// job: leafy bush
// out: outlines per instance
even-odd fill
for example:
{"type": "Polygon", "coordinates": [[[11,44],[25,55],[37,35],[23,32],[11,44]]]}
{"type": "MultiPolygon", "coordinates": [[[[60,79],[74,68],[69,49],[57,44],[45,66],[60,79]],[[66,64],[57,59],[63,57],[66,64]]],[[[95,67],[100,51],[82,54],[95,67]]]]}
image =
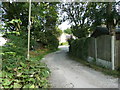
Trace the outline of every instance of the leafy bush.
{"type": "Polygon", "coordinates": [[[58,38],[62,35],[63,31],[62,33],[62,29],[61,31],[57,26],[54,31],[53,29],[52,31],[51,31],[53,35],[57,37],[58,38]]]}
{"type": "Polygon", "coordinates": [[[39,32],[37,37],[35,38],[37,38],[37,42],[38,42],[41,48],[47,48],[52,50],[53,49],[54,50],[58,48],[59,42],[56,35],[58,34],[53,33],[50,29],[49,31],[43,32],[39,32]]]}
{"type": "Polygon", "coordinates": [[[72,32],[71,28],[66,28],[68,29],[64,30],[64,33],[68,34],[72,34],[72,32]]]}
{"type": "Polygon", "coordinates": [[[25,55],[25,53],[27,49],[27,39],[25,39],[20,35],[16,35],[16,33],[12,32],[13,33],[8,33],[4,36],[8,39],[9,42],[5,44],[5,47],[3,48],[3,52],[9,52],[7,51],[14,52],[18,55],[25,55]],[[23,54],[23,52],[24,52],[24,53],[23,54]]]}
{"type": "Polygon", "coordinates": [[[6,36],[9,38],[9,43],[5,44],[7,45],[3,47],[3,51],[2,56],[3,54],[2,61],[2,88],[48,88],[49,86],[47,78],[48,78],[50,72],[46,65],[43,63],[39,62],[39,61],[43,55],[45,55],[48,51],[49,50],[38,51],[40,52],[34,51],[34,54],[35,52],[37,58],[33,58],[32,54],[31,57],[30,61],[26,60],[26,53],[27,47],[26,49],[27,43],[26,45],[26,40],[23,39],[19,36],[11,35],[6,36]],[[41,54],[38,54],[39,53],[41,54]]]}
{"type": "Polygon", "coordinates": [[[2,78],[3,78],[2,82],[3,80],[2,84],[3,88],[44,88],[42,87],[46,88],[48,87],[48,83],[47,78],[48,77],[50,72],[49,70],[44,64],[37,61],[28,61],[23,58],[25,57],[17,56],[16,58],[4,59],[3,62],[2,75],[3,73],[2,78]]]}
{"type": "Polygon", "coordinates": [[[51,50],[56,50],[58,48],[59,44],[59,42],[56,36],[49,32],[46,33],[47,41],[48,45],[46,46],[51,50]]]}
{"type": "Polygon", "coordinates": [[[88,47],[88,39],[84,38],[80,38],[82,39],[71,40],[71,42],[69,39],[69,45],[70,45],[69,49],[69,53],[73,56],[86,60],[86,59],[88,55],[88,51],[87,53],[88,47]]]}

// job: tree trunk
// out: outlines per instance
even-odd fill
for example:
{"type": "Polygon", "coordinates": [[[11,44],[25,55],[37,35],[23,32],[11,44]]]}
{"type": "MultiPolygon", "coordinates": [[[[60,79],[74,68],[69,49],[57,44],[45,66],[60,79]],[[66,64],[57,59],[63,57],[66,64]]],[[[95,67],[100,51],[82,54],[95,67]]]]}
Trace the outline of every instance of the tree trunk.
{"type": "Polygon", "coordinates": [[[107,19],[107,27],[109,31],[110,35],[115,36],[114,25],[114,19],[112,17],[112,2],[109,2],[107,5],[107,10],[106,8],[107,12],[106,10],[108,18],[107,19]]]}

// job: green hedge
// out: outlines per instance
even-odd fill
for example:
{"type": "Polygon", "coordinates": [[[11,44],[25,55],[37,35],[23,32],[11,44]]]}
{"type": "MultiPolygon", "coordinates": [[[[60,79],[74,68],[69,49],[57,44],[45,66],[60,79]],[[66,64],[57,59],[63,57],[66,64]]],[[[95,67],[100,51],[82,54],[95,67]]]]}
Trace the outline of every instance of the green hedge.
{"type": "Polygon", "coordinates": [[[73,39],[69,40],[69,43],[70,47],[69,45],[69,51],[70,55],[81,59],[86,60],[88,55],[88,43],[89,39],[87,38],[80,38],[82,39],[71,40],[73,39]]]}

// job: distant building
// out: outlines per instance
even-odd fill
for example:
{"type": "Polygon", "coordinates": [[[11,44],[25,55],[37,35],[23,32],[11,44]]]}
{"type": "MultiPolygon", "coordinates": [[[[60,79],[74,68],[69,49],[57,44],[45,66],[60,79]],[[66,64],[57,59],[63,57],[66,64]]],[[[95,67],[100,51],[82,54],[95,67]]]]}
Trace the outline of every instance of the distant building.
{"type": "Polygon", "coordinates": [[[72,37],[74,39],[76,39],[76,37],[70,34],[63,33],[60,37],[59,40],[60,43],[68,42],[66,41],[72,37]]]}
{"type": "Polygon", "coordinates": [[[64,33],[63,32],[59,39],[59,42],[62,43],[66,42],[66,34],[64,33]]]}

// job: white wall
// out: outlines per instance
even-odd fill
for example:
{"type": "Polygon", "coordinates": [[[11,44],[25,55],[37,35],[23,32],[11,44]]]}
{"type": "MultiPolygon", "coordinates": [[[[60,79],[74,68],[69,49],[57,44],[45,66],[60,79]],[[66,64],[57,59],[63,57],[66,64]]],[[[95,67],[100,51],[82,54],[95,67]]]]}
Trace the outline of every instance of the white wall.
{"type": "Polygon", "coordinates": [[[60,37],[60,43],[66,42],[66,35],[67,34],[63,33],[62,34],[60,37]]]}

